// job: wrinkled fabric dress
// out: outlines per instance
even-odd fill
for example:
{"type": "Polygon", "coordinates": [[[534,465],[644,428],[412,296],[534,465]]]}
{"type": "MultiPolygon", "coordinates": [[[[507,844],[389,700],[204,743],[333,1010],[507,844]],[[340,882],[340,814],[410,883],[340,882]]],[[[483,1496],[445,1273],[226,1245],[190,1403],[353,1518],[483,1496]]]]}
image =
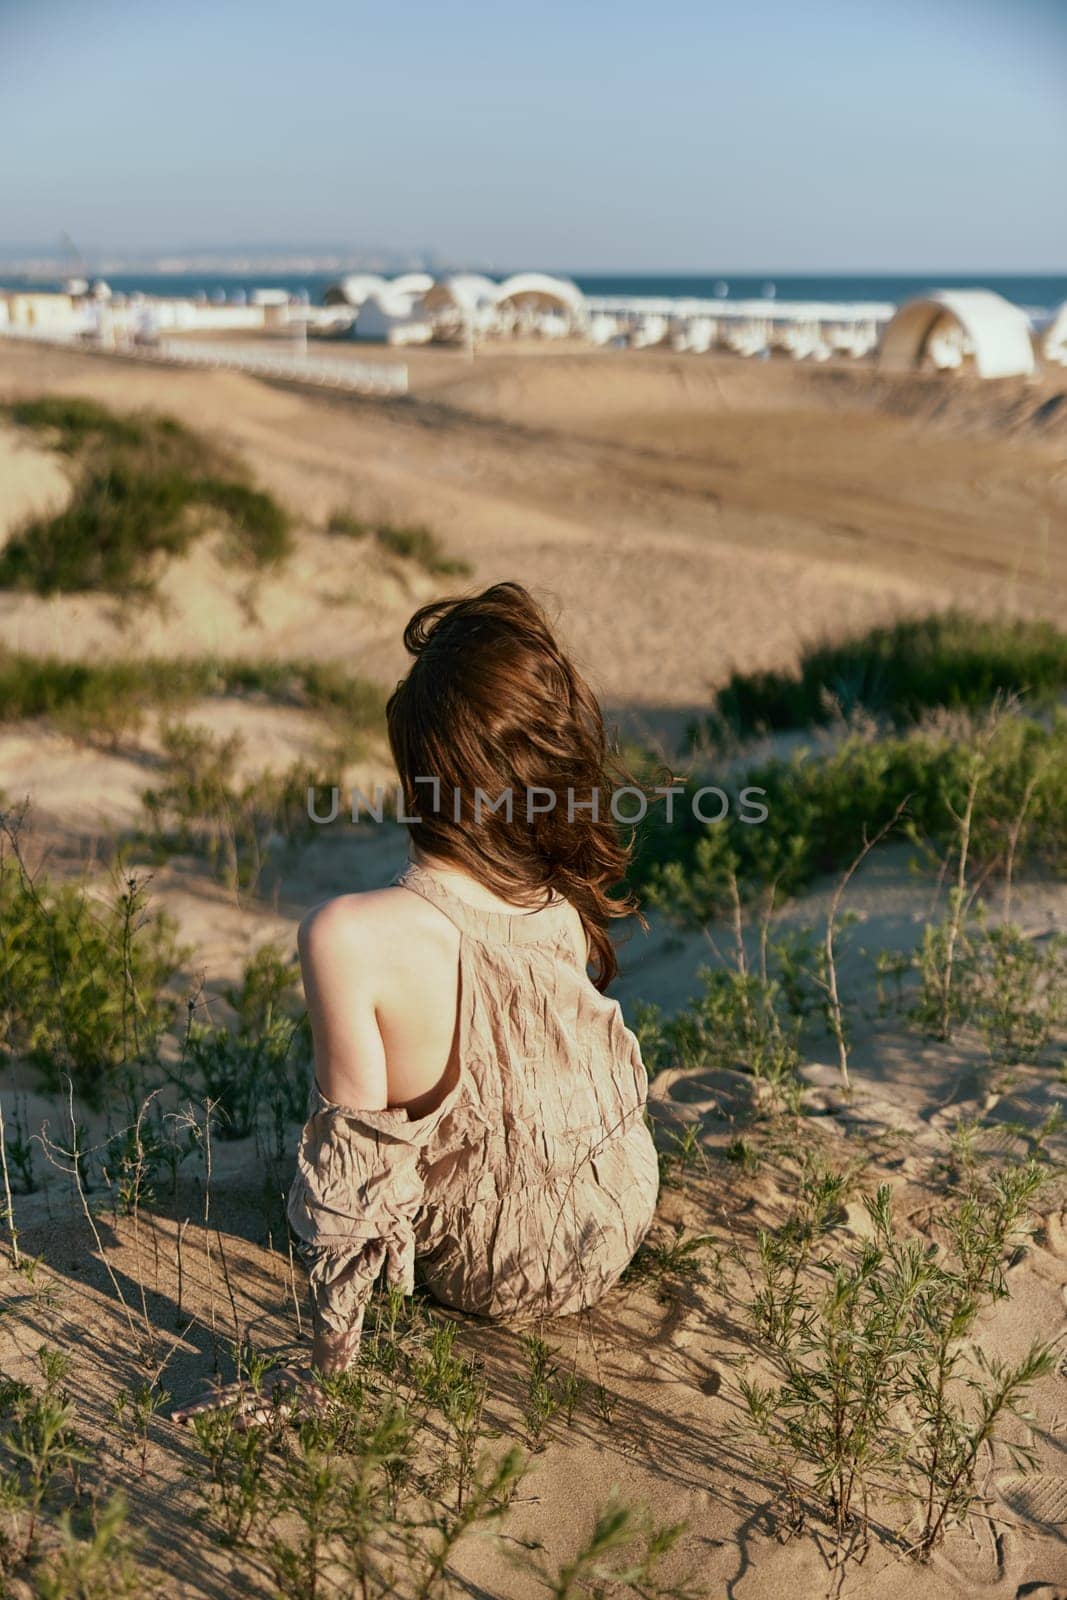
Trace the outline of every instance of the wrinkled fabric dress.
{"type": "Polygon", "coordinates": [[[576,1312],[592,1305],[617,1281],[650,1226],[658,1192],[658,1158],[644,1117],[647,1079],[636,1038],[625,1026],[618,1003],[598,993],[575,954],[563,900],[535,912],[489,912],[470,906],[415,864],[395,881],[436,905],[459,929],[458,1079],[432,1113],[412,1121],[404,1110],[354,1111],[329,1102],[314,1085],[287,1213],[309,1271],[316,1322],[329,1333],[359,1329],[366,1301],[383,1268],[386,1282],[410,1294],[416,1278],[442,1303],[486,1317],[523,1321],[576,1312]]]}

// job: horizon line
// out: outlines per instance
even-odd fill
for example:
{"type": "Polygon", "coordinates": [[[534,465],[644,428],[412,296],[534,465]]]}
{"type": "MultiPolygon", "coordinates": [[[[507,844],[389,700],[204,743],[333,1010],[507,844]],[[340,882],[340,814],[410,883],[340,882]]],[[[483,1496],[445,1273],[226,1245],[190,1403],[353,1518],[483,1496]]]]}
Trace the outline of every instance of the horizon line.
{"type": "MultiPolygon", "coordinates": [[[[923,267],[819,266],[734,266],[730,267],[654,266],[529,266],[472,264],[438,263],[435,270],[449,273],[469,271],[509,275],[519,271],[541,271],[558,275],[616,277],[680,277],[718,279],[733,277],[795,278],[814,277],[877,277],[982,276],[1067,277],[1067,264],[1057,267],[964,265],[923,267]]],[[[212,270],[204,265],[183,263],[178,252],[177,262],[160,258],[141,261],[101,255],[102,261],[112,261],[112,271],[179,276],[212,270]]],[[[28,252],[26,258],[0,259],[0,271],[16,272],[44,266],[50,259],[44,254],[36,259],[28,252]]],[[[75,271],[70,265],[56,262],[56,276],[70,277],[75,271]]],[[[220,263],[216,269],[221,275],[249,270],[220,263]]],[[[352,267],[335,270],[371,271],[377,270],[353,261],[352,267]]],[[[266,252],[258,259],[265,271],[273,253],[266,252]]],[[[333,268],[283,268],[279,270],[329,271],[333,268]]],[[[235,249],[235,257],[245,253],[254,258],[254,252],[235,249]]],[[[92,260],[83,264],[85,270],[95,270],[92,260]]],[[[433,271],[434,267],[426,266],[422,270],[433,271]]]]}

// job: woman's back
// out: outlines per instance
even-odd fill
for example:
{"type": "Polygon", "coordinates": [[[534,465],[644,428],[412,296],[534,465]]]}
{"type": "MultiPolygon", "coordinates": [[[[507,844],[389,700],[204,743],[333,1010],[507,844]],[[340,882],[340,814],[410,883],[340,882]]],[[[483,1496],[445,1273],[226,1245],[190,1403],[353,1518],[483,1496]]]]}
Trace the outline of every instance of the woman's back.
{"type": "Polygon", "coordinates": [[[523,918],[523,927],[544,929],[546,917],[553,934],[563,932],[575,959],[584,966],[585,938],[579,914],[563,899],[543,913],[516,908],[463,874],[435,868],[411,868],[396,887],[339,897],[314,912],[301,928],[300,945],[308,982],[308,1004],[320,1062],[320,1087],[330,1100],[365,1110],[399,1105],[415,1118],[427,1113],[454,1082],[458,1064],[457,1035],[461,930],[482,925],[507,929],[511,917],[523,918]],[[409,893],[401,885],[417,873],[423,892],[409,893]]]}
{"type": "Polygon", "coordinates": [[[397,882],[447,919],[456,939],[454,1024],[448,1061],[455,1069],[446,1092],[465,1077],[469,1094],[511,1127],[512,1138],[525,1143],[523,1136],[545,1147],[583,1131],[595,1139],[610,1131],[612,1115],[631,1111],[637,1098],[643,1105],[645,1081],[635,1038],[624,1028],[619,1005],[598,992],[588,978],[577,941],[582,932],[572,907],[562,897],[537,910],[473,903],[433,869],[413,863],[400,876],[397,882]]]}
{"type": "MultiPolygon", "coordinates": [[[[576,945],[572,910],[563,899],[537,912],[488,910],[468,902],[425,867],[411,866],[398,882],[447,923],[455,942],[448,1067],[426,1112],[413,1117],[411,1106],[358,1111],[321,1096],[302,1143],[291,1220],[306,1244],[315,1246],[315,1216],[330,1218],[326,1248],[336,1254],[345,1236],[345,1196],[351,1197],[351,1226],[386,1241],[392,1259],[419,1262],[420,1277],[441,1301],[482,1315],[524,1317],[573,1311],[593,1304],[625,1268],[651,1220],[658,1184],[656,1155],[643,1117],[647,1083],[635,1038],[625,1027],[618,1005],[593,988],[576,945]],[[379,1170],[383,1150],[391,1185],[379,1170]]],[[[335,1306],[339,1326],[351,1315],[343,1282],[335,1306]]],[[[321,1299],[329,1316],[331,1260],[326,1260],[321,1299]]]]}

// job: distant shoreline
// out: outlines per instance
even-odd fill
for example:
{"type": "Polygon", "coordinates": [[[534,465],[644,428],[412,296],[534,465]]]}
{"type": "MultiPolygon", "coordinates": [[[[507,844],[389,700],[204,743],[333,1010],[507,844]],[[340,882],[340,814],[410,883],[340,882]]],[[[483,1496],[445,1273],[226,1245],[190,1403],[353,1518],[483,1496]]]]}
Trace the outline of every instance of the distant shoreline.
{"type": "MultiPolygon", "coordinates": [[[[574,274],[569,275],[585,294],[677,298],[774,299],[813,302],[890,302],[897,304],[935,288],[988,288],[1039,318],[1051,313],[1067,300],[1067,274],[968,274],[912,275],[831,273],[806,275],[740,274],[574,274]]],[[[326,288],[346,274],[342,272],[215,272],[198,269],[185,272],[146,271],[106,274],[113,291],[176,298],[248,293],[257,288],[285,289],[296,298],[306,295],[312,304],[320,303],[326,288]]],[[[0,270],[0,287],[18,290],[49,290],[61,286],[62,276],[24,275],[0,270]]]]}

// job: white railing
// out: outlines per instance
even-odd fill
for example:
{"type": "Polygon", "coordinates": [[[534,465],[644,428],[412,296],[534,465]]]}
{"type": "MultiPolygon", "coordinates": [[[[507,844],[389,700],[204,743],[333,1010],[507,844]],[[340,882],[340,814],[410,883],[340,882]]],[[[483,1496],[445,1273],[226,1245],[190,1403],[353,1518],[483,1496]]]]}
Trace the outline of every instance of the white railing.
{"type": "Polygon", "coordinates": [[[406,364],[380,363],[306,355],[301,352],[272,352],[182,339],[178,341],[165,341],[157,347],[137,347],[129,353],[186,365],[240,371],[260,376],[282,378],[374,394],[406,394],[408,390],[408,370],[406,364]]]}
{"type": "Polygon", "coordinates": [[[0,336],[105,355],[212,369],[236,370],[255,376],[285,379],[368,394],[405,395],[409,387],[408,369],[405,364],[329,358],[295,352],[274,352],[206,342],[165,341],[157,345],[123,343],[112,346],[95,342],[74,331],[0,324],[0,336]]]}

